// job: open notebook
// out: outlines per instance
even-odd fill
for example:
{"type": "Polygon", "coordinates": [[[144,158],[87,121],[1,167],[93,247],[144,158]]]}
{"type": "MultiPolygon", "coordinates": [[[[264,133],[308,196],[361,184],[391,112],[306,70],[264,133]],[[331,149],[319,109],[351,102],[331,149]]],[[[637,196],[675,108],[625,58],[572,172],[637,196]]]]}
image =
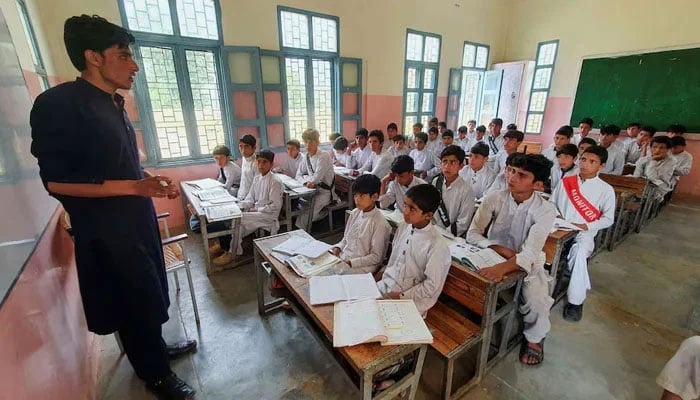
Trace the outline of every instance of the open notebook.
{"type": "Polygon", "coordinates": [[[363,343],[378,342],[382,345],[392,345],[422,343],[431,344],[433,337],[412,300],[369,300],[335,303],[334,309],[333,346],[338,347],[351,346],[363,343]]]}
{"type": "Polygon", "coordinates": [[[507,260],[501,256],[495,251],[489,248],[482,249],[464,242],[452,243],[449,247],[452,258],[461,264],[466,266],[471,270],[476,271],[483,268],[490,267],[507,260]]]}
{"type": "Polygon", "coordinates": [[[337,275],[325,276],[312,276],[309,280],[311,305],[334,303],[341,301],[357,300],[364,299],[377,299],[381,297],[375,281],[370,273],[364,274],[337,275]]]}

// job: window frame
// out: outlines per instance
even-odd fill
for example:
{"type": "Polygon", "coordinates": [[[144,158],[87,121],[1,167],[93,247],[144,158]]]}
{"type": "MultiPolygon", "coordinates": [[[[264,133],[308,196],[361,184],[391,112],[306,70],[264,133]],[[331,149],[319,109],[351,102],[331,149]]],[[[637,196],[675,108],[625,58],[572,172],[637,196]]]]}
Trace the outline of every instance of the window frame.
{"type": "Polygon", "coordinates": [[[38,43],[35,31],[26,4],[25,0],[14,0],[20,13],[21,22],[26,28],[30,49],[33,52],[37,59],[34,64],[35,72],[39,78],[39,82],[42,92],[50,87],[50,83],[48,79],[48,76],[40,49],[38,43]]]}
{"type": "Polygon", "coordinates": [[[482,105],[482,98],[485,73],[488,70],[490,57],[490,45],[471,41],[464,41],[462,48],[462,63],[461,68],[462,72],[460,78],[460,102],[458,114],[458,125],[466,125],[465,119],[467,120],[474,119],[478,123],[482,105]],[[463,118],[463,106],[464,102],[463,93],[464,88],[463,85],[466,71],[476,72],[480,73],[478,89],[477,90],[475,105],[475,116],[468,118],[463,118]],[[475,46],[474,63],[471,67],[464,65],[465,46],[470,45],[475,46]],[[485,47],[487,51],[487,56],[484,68],[475,66],[479,47],[485,47]]]}
{"type": "MultiPolygon", "coordinates": [[[[442,35],[408,28],[406,30],[404,45],[404,63],[402,109],[402,115],[401,124],[404,125],[408,116],[417,116],[417,122],[421,122],[421,116],[431,112],[431,117],[435,117],[436,115],[440,66],[440,61],[442,53],[442,35]],[[422,36],[421,56],[424,58],[426,37],[437,38],[439,41],[437,62],[416,61],[408,59],[408,40],[409,34],[413,34],[422,36]],[[427,90],[423,89],[424,79],[424,72],[426,68],[435,69],[435,80],[433,89],[427,90]],[[407,113],[406,108],[407,95],[409,91],[417,93],[418,97],[417,111],[407,113]],[[409,89],[407,85],[408,73],[409,68],[415,68],[419,74],[417,74],[418,88],[414,89],[409,89]],[[432,93],[433,95],[431,111],[426,112],[422,111],[423,107],[423,97],[424,93],[432,93]]],[[[402,132],[410,132],[411,127],[402,126],[402,132]]]]}
{"type": "Polygon", "coordinates": [[[192,88],[189,82],[189,73],[186,56],[186,50],[213,52],[220,95],[220,107],[224,132],[224,144],[230,147],[238,141],[232,137],[231,120],[228,114],[230,99],[226,89],[222,55],[223,35],[220,1],[212,0],[216,12],[218,40],[181,36],[176,0],[168,0],[173,30],[172,35],[134,30],[129,26],[124,4],[124,0],[117,0],[123,26],[127,28],[136,40],[132,47],[136,61],[143,68],[141,47],[166,47],[172,50],[174,63],[190,154],[184,157],[162,158],[152,111],[152,105],[144,71],[136,74],[135,84],[132,89],[137,104],[140,120],[133,123],[135,129],[142,131],[146,157],[142,165],[150,167],[164,167],[207,163],[211,162],[211,154],[201,154],[192,96],[192,88]]]}
{"type": "Polygon", "coordinates": [[[559,38],[538,43],[535,61],[535,66],[531,83],[527,109],[525,123],[523,130],[525,134],[539,135],[542,134],[542,129],[544,122],[544,117],[547,107],[547,103],[551,89],[553,76],[559,49],[559,38]],[[540,53],[543,47],[550,44],[556,44],[556,46],[553,59],[551,64],[538,64],[540,53]],[[534,89],[534,83],[537,75],[537,71],[543,69],[551,69],[549,80],[546,88],[534,89]],[[534,93],[545,93],[545,102],[542,111],[531,111],[532,99],[534,93]],[[542,121],[538,132],[528,131],[528,122],[531,115],[542,115],[542,121]]]}

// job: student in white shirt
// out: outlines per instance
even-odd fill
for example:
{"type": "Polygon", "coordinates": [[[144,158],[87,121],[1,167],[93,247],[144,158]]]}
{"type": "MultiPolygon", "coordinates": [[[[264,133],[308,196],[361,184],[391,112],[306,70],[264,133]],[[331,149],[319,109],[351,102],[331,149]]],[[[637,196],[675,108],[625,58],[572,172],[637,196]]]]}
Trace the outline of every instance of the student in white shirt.
{"type": "Polygon", "coordinates": [[[451,129],[446,129],[445,131],[441,133],[441,138],[443,149],[451,145],[455,144],[454,141],[454,133],[451,129]]]}
{"type": "Polygon", "coordinates": [[[656,128],[649,126],[644,126],[638,132],[635,140],[628,144],[626,149],[625,162],[631,164],[636,163],[640,158],[645,157],[650,153],[650,143],[656,132],[656,128]]]}
{"type": "Polygon", "coordinates": [[[447,127],[446,122],[444,121],[440,121],[438,124],[438,133],[441,138],[442,136],[442,134],[448,130],[447,127]]]}
{"type": "Polygon", "coordinates": [[[513,130],[512,131],[508,131],[503,135],[503,144],[501,149],[493,158],[489,158],[490,167],[497,175],[502,173],[505,169],[508,156],[516,152],[519,146],[524,139],[524,135],[521,131],[513,130]]]}
{"type": "Polygon", "coordinates": [[[403,135],[395,135],[392,140],[393,144],[388,150],[391,155],[393,159],[401,155],[408,155],[411,150],[406,144],[406,137],[403,135]]]}
{"type": "Polygon", "coordinates": [[[622,144],[616,143],[621,129],[616,125],[611,124],[601,128],[600,141],[599,145],[606,149],[608,154],[608,158],[601,173],[617,175],[622,175],[625,162],[625,150],[622,144]]]}
{"type": "Polygon", "coordinates": [[[564,125],[558,129],[554,135],[554,142],[546,149],[541,153],[551,161],[556,164],[557,152],[563,146],[570,143],[573,136],[573,128],[568,125],[564,125]]]}
{"type": "MultiPolygon", "coordinates": [[[[471,149],[475,144],[480,143],[486,143],[486,135],[485,137],[486,130],[486,126],[481,125],[476,128],[474,132],[475,132],[473,136],[469,137],[469,141],[467,145],[468,149],[471,149]]],[[[496,153],[489,151],[490,156],[495,156],[496,153]]]]}
{"type": "Polygon", "coordinates": [[[503,123],[502,119],[498,118],[493,118],[489,124],[489,134],[486,138],[485,142],[489,145],[490,149],[490,154],[497,154],[503,147],[504,142],[504,138],[501,132],[502,127],[503,123]]]}
{"type": "Polygon", "coordinates": [[[393,145],[394,141],[393,140],[398,134],[398,127],[396,123],[392,122],[387,125],[386,132],[387,132],[384,143],[383,142],[383,147],[385,150],[389,150],[393,145]]]}
{"type": "Polygon", "coordinates": [[[670,139],[676,136],[683,136],[686,132],[687,130],[685,126],[680,124],[671,124],[667,129],[667,135],[670,139]]]}
{"type": "Polygon", "coordinates": [[[404,222],[399,225],[394,236],[391,255],[386,268],[383,272],[381,279],[377,284],[380,291],[386,298],[413,300],[420,314],[425,318],[429,310],[436,302],[442,290],[450,268],[451,258],[448,243],[431,222],[434,213],[440,203],[440,194],[433,186],[422,183],[407,190],[403,214],[404,222]]]}
{"type": "Polygon", "coordinates": [[[333,165],[336,166],[348,168],[352,168],[353,166],[352,156],[347,151],[349,144],[346,138],[341,136],[341,137],[336,138],[333,144],[333,150],[332,157],[333,165]]]}
{"type": "Polygon", "coordinates": [[[683,341],[674,355],[668,362],[656,380],[657,384],[661,386],[664,390],[661,400],[695,400],[700,399],[700,336],[693,336],[683,341]]]}
{"type": "Polygon", "coordinates": [[[460,170],[459,175],[467,184],[471,185],[473,191],[476,199],[481,199],[485,193],[491,186],[496,178],[496,173],[486,165],[488,160],[489,152],[489,147],[484,143],[476,143],[470,150],[469,163],[460,170]]]}
{"type": "Polygon", "coordinates": [[[458,129],[458,137],[454,139],[454,144],[459,146],[466,152],[470,151],[470,147],[468,147],[470,141],[468,135],[468,130],[467,126],[460,126],[458,129]]]}
{"type": "Polygon", "coordinates": [[[579,174],[565,177],[553,192],[550,200],[557,208],[562,218],[572,223],[581,229],[576,236],[567,259],[571,277],[567,293],[567,303],[564,308],[563,315],[564,319],[574,322],[579,321],[582,317],[583,304],[585,300],[587,291],[591,289],[587,260],[591,255],[595,246],[595,237],[600,230],[612,226],[614,222],[616,202],[614,188],[597,176],[607,160],[607,151],[599,146],[590,146],[581,156],[579,162],[579,174]]]}
{"type": "Polygon", "coordinates": [[[456,237],[464,235],[469,227],[474,212],[475,202],[475,195],[470,185],[458,176],[466,155],[460,147],[452,145],[445,148],[441,155],[441,174],[431,180],[431,184],[437,188],[441,195],[441,202],[434,216],[435,223],[456,237]]]}
{"type": "Polygon", "coordinates": [[[332,253],[345,262],[339,267],[339,273],[376,273],[383,264],[391,234],[391,227],[383,215],[375,205],[378,200],[381,182],[375,175],[367,174],[358,177],[352,184],[354,200],[356,207],[351,213],[346,224],[343,239],[331,249],[332,253]]]}
{"type": "Polygon", "coordinates": [[[598,146],[597,142],[593,139],[589,137],[588,138],[584,138],[579,142],[578,147],[578,154],[581,155],[584,153],[587,148],[593,146],[598,146]]]}
{"type": "Polygon", "coordinates": [[[665,136],[653,137],[651,144],[651,154],[641,158],[637,161],[633,175],[635,177],[641,177],[646,179],[655,185],[653,193],[655,200],[662,201],[665,195],[671,191],[673,187],[673,175],[676,165],[675,160],[670,157],[668,153],[670,146],[670,139],[665,136]]]}
{"type": "Polygon", "coordinates": [[[632,145],[636,142],[636,140],[642,126],[637,122],[632,122],[627,125],[626,132],[627,136],[623,140],[623,144],[626,150],[632,145]]]}
{"type": "Polygon", "coordinates": [[[352,157],[352,166],[347,166],[347,168],[355,169],[360,167],[364,165],[371,156],[372,153],[371,148],[368,144],[368,132],[366,128],[361,128],[356,131],[355,137],[355,141],[350,148],[352,157]]]}
{"type": "Polygon", "coordinates": [[[414,176],[414,161],[410,156],[404,155],[400,155],[393,160],[391,167],[391,172],[381,180],[380,194],[379,198],[380,208],[387,209],[393,205],[396,210],[403,212],[403,208],[405,197],[407,190],[414,186],[427,183],[423,180],[414,176]]]}
{"type": "Polygon", "coordinates": [[[424,180],[429,180],[440,173],[440,163],[438,157],[431,151],[426,148],[426,144],[428,139],[428,135],[422,132],[415,135],[415,142],[416,148],[412,150],[409,154],[414,161],[415,170],[417,175],[424,180]]]}
{"type": "Polygon", "coordinates": [[[237,196],[238,190],[240,186],[241,178],[241,168],[231,160],[231,153],[229,148],[224,145],[217,145],[213,151],[213,155],[220,173],[217,178],[219,182],[224,184],[225,189],[233,196],[237,196]]]}
{"type": "Polygon", "coordinates": [[[428,140],[426,143],[426,149],[432,152],[438,159],[444,147],[444,146],[440,137],[439,130],[437,127],[431,127],[428,132],[428,140]]]}
{"type": "Polygon", "coordinates": [[[594,123],[592,119],[588,117],[581,119],[579,126],[579,133],[575,134],[572,140],[572,143],[578,145],[582,139],[588,137],[592,129],[594,123]]]}
{"type": "Polygon", "coordinates": [[[670,139],[671,153],[676,163],[674,170],[673,188],[675,188],[681,176],[685,176],[689,174],[693,163],[693,156],[685,150],[686,144],[685,138],[681,136],[675,136],[670,139]]]}
{"type": "Polygon", "coordinates": [[[562,179],[568,176],[577,175],[579,172],[576,163],[575,163],[579,154],[578,148],[573,144],[569,143],[564,145],[557,151],[555,160],[551,170],[550,179],[549,192],[552,193],[560,184],[562,179]]]}
{"type": "Polygon", "coordinates": [[[276,234],[279,227],[278,219],[283,200],[283,185],[271,170],[274,159],[274,153],[270,150],[260,150],[256,156],[256,165],[258,173],[255,177],[251,188],[246,197],[239,204],[242,214],[239,228],[237,244],[231,241],[230,247],[231,251],[226,252],[212,261],[215,266],[224,266],[233,261],[232,250],[236,249],[236,255],[243,255],[242,243],[243,238],[253,233],[258,229],[264,227],[269,228],[272,235],[276,234]]]}
{"type": "Polygon", "coordinates": [[[273,172],[282,173],[292,178],[295,178],[298,168],[300,164],[303,160],[303,156],[300,152],[301,145],[299,141],[295,139],[290,139],[286,144],[286,148],[287,158],[279,167],[273,168],[273,172]]]}
{"type": "Polygon", "coordinates": [[[519,154],[524,154],[522,153],[517,153],[517,152],[510,155],[506,158],[506,167],[503,172],[496,175],[496,177],[491,185],[485,192],[484,197],[485,197],[491,193],[494,192],[508,189],[508,183],[512,169],[513,168],[508,168],[515,157],[519,154]]]}
{"type": "Polygon", "coordinates": [[[498,283],[506,275],[520,268],[527,273],[522,294],[524,302],[520,309],[524,314],[524,339],[520,352],[520,362],[529,365],[540,364],[544,357],[544,339],[550,329],[549,313],[553,300],[548,294],[548,283],[550,279],[544,268],[545,258],[543,247],[552,228],[557,213],[555,207],[534,191],[548,179],[552,163],[541,155],[515,153],[508,168],[511,172],[508,182],[508,189],[487,194],[477,212],[467,234],[467,242],[482,248],[490,247],[507,260],[492,267],[480,269],[479,274],[498,283]]]}
{"type": "Polygon", "coordinates": [[[325,216],[322,212],[327,205],[331,202],[332,196],[331,192],[334,185],[335,174],[330,156],[327,152],[319,150],[319,133],[316,129],[310,128],[303,132],[302,137],[307,151],[296,175],[296,180],[303,183],[305,187],[316,190],[314,197],[314,206],[310,214],[308,210],[297,218],[296,223],[297,228],[303,229],[307,228],[308,218],[312,218],[312,221],[317,221],[325,216]]]}
{"type": "Polygon", "coordinates": [[[254,177],[259,173],[255,161],[255,154],[257,139],[253,136],[246,133],[239,141],[239,150],[242,156],[241,165],[241,177],[240,186],[238,190],[237,197],[239,199],[244,199],[247,195],[251,188],[254,177]]]}
{"type": "Polygon", "coordinates": [[[391,163],[393,159],[392,155],[388,150],[384,150],[382,146],[384,141],[384,136],[381,130],[374,130],[370,132],[368,140],[372,153],[369,159],[359,169],[351,171],[351,175],[355,176],[362,173],[370,173],[376,176],[380,179],[387,175],[390,170],[391,163]]]}

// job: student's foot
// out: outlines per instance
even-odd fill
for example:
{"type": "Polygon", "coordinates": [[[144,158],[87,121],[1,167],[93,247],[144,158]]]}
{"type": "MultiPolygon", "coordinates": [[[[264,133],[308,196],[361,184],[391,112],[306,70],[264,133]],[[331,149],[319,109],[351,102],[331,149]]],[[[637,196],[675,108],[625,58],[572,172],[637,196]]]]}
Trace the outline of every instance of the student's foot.
{"type": "Polygon", "coordinates": [[[219,243],[215,243],[214,245],[210,246],[208,250],[209,252],[210,257],[216,257],[220,255],[224,251],[221,247],[219,243]]]}
{"type": "Polygon", "coordinates": [[[146,385],[147,389],[154,393],[160,400],[194,400],[196,391],[173,373],[170,373],[169,375],[155,382],[148,382],[146,385]]]}
{"type": "Polygon", "coordinates": [[[567,302],[567,303],[564,307],[563,314],[563,318],[568,321],[573,322],[577,322],[581,320],[582,316],[583,304],[579,305],[575,305],[567,302]]]}
{"type": "Polygon", "coordinates": [[[178,358],[186,354],[195,352],[197,347],[197,340],[186,340],[188,341],[179,342],[171,344],[166,345],[166,350],[168,354],[169,359],[173,360],[178,358]]]}
{"type": "Polygon", "coordinates": [[[531,343],[524,339],[521,345],[520,354],[520,359],[521,363],[528,365],[537,365],[541,363],[544,358],[544,354],[543,350],[544,346],[544,339],[539,343],[531,343]]]}
{"type": "Polygon", "coordinates": [[[218,257],[214,258],[212,262],[215,266],[219,267],[228,265],[229,264],[233,261],[233,257],[231,253],[229,252],[225,252],[225,253],[218,257]]]}

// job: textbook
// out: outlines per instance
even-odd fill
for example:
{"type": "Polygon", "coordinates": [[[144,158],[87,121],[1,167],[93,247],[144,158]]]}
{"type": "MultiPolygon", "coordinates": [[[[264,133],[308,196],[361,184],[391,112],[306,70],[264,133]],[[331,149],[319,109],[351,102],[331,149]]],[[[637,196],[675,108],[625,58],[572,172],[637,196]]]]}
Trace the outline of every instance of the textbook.
{"type": "Polygon", "coordinates": [[[302,183],[282,173],[275,173],[275,176],[283,183],[286,188],[291,190],[292,189],[303,187],[302,183]]]}
{"type": "Polygon", "coordinates": [[[316,275],[328,269],[341,261],[338,257],[326,252],[324,252],[321,256],[314,258],[310,258],[303,255],[297,255],[290,257],[286,260],[287,264],[291,267],[294,272],[301,277],[306,278],[316,275]]]}
{"type": "Polygon", "coordinates": [[[210,206],[205,208],[205,214],[208,222],[212,222],[232,219],[234,218],[241,217],[242,213],[239,207],[234,203],[226,203],[224,204],[219,204],[210,206]]]}
{"type": "Polygon", "coordinates": [[[507,260],[492,249],[488,248],[482,249],[464,242],[460,243],[452,243],[449,247],[452,258],[461,264],[466,266],[473,271],[477,271],[480,269],[490,267],[507,260]]]}
{"type": "Polygon", "coordinates": [[[335,303],[341,301],[345,301],[367,299],[375,299],[382,298],[372,274],[367,273],[365,274],[337,275],[325,276],[314,276],[309,279],[310,293],[310,301],[312,305],[335,303]]]}
{"type": "Polygon", "coordinates": [[[385,218],[389,223],[389,224],[393,226],[397,226],[401,223],[404,222],[404,218],[402,213],[398,209],[392,210],[387,210],[381,209],[380,211],[385,218]]]}
{"type": "Polygon", "coordinates": [[[331,245],[325,243],[314,239],[300,236],[291,236],[291,237],[273,248],[271,250],[281,253],[287,254],[291,256],[302,255],[312,259],[318,258],[324,253],[331,249],[331,245]]]}
{"type": "Polygon", "coordinates": [[[570,222],[564,219],[557,217],[554,222],[553,229],[554,231],[559,230],[566,230],[579,231],[582,229],[570,222]]]}
{"type": "Polygon", "coordinates": [[[196,192],[197,197],[202,201],[212,201],[220,199],[232,199],[229,201],[233,201],[236,199],[223,187],[219,186],[211,189],[201,190],[196,192]]]}
{"type": "Polygon", "coordinates": [[[406,344],[429,344],[433,342],[433,337],[417,309],[413,300],[377,300],[368,299],[363,300],[335,303],[334,308],[333,339],[333,347],[351,346],[363,343],[378,342],[383,346],[406,344]]]}
{"type": "Polygon", "coordinates": [[[187,181],[186,183],[201,190],[213,189],[214,188],[224,186],[222,183],[214,179],[208,178],[197,180],[191,181],[187,181]]]}
{"type": "Polygon", "coordinates": [[[350,174],[350,169],[346,168],[347,167],[334,166],[334,172],[339,174],[349,176],[350,174]]]}

